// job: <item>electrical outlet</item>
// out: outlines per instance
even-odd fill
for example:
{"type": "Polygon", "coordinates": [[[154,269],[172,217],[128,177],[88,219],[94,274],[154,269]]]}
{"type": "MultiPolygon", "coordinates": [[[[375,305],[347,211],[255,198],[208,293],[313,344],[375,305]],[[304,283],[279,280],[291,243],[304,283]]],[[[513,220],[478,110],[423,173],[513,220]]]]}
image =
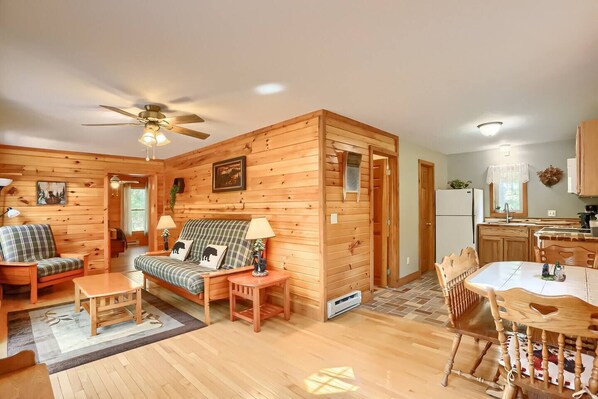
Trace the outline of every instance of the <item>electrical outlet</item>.
{"type": "Polygon", "coordinates": [[[556,217],[556,210],[548,210],[548,217],[556,217]]]}
{"type": "Polygon", "coordinates": [[[338,222],[338,214],[336,213],[331,213],[330,219],[330,223],[333,224],[337,224],[338,222]]]}
{"type": "Polygon", "coordinates": [[[406,264],[409,265],[410,263],[410,257],[407,257],[406,260],[406,264]]]}

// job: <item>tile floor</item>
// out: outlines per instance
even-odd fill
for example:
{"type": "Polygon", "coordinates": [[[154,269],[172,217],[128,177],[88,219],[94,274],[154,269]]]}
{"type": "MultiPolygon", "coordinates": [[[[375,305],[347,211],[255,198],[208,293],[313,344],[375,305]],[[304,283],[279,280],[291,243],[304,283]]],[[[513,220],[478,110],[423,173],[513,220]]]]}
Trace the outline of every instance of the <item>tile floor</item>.
{"type": "Polygon", "coordinates": [[[418,279],[399,288],[394,288],[380,289],[374,293],[374,299],[361,306],[374,311],[395,315],[422,322],[435,325],[444,325],[448,320],[448,315],[442,294],[435,271],[429,271],[418,279]]]}

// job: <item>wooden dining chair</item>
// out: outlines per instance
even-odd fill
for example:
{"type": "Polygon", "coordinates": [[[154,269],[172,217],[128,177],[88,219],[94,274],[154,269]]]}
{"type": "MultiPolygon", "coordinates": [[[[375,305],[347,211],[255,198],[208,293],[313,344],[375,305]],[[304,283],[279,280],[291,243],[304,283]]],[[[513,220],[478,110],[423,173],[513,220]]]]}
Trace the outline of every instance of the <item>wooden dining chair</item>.
{"type": "Polygon", "coordinates": [[[475,293],[465,288],[464,281],[467,277],[479,269],[479,260],[475,249],[469,247],[462,250],[459,256],[453,255],[443,257],[441,264],[436,263],[435,267],[448,311],[449,319],[446,328],[454,334],[452,347],[440,385],[447,386],[449,374],[454,373],[469,379],[477,381],[496,389],[501,389],[494,381],[489,381],[475,376],[475,372],[493,343],[498,344],[494,323],[488,302],[475,293]],[[481,340],[485,341],[485,345],[468,373],[453,369],[454,361],[457,352],[463,335],[471,337],[477,342],[481,340]]]}
{"type": "Polygon", "coordinates": [[[504,291],[495,291],[490,287],[488,292],[501,350],[500,371],[507,381],[507,385],[503,394],[503,399],[511,399],[516,397],[517,391],[523,388],[529,396],[542,394],[554,398],[571,398],[573,391],[582,393],[574,397],[582,397],[585,392],[596,394],[598,390],[598,359],[596,351],[587,349],[589,341],[593,341],[593,348],[598,337],[598,308],[576,297],[570,296],[546,296],[532,293],[520,288],[516,288],[504,291]]]}
{"type": "Polygon", "coordinates": [[[588,250],[580,246],[574,247],[564,247],[556,245],[552,245],[544,248],[535,247],[536,262],[554,264],[557,260],[561,265],[582,266],[598,269],[598,257],[596,256],[596,252],[588,250]]]}

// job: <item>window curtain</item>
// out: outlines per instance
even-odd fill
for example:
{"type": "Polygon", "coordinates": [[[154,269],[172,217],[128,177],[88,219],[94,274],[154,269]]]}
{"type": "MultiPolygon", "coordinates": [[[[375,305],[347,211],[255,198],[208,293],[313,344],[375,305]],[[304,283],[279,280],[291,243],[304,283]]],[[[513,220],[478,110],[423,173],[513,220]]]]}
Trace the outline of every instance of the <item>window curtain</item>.
{"type": "Polygon", "coordinates": [[[494,203],[490,206],[503,208],[503,204],[508,203],[512,212],[522,212],[522,201],[521,190],[522,184],[529,181],[529,171],[528,164],[522,163],[513,164],[493,165],[488,167],[487,178],[487,184],[494,184],[494,203]]]}
{"type": "Polygon", "coordinates": [[[131,226],[130,199],[130,185],[126,184],[122,184],[122,190],[121,219],[122,229],[127,236],[131,236],[132,232],[131,226]]]}

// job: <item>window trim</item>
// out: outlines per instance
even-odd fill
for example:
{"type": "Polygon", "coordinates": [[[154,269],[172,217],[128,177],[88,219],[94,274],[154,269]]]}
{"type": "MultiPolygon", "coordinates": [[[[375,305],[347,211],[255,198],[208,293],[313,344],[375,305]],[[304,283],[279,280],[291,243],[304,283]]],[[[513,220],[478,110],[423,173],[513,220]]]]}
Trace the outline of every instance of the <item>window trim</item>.
{"type": "MultiPolygon", "coordinates": [[[[528,218],[528,205],[527,186],[527,182],[522,183],[522,212],[510,212],[509,215],[514,217],[523,218],[528,218]]],[[[494,184],[490,182],[489,187],[489,199],[490,217],[496,217],[501,218],[505,217],[505,212],[496,212],[494,208],[494,184]]]]}

